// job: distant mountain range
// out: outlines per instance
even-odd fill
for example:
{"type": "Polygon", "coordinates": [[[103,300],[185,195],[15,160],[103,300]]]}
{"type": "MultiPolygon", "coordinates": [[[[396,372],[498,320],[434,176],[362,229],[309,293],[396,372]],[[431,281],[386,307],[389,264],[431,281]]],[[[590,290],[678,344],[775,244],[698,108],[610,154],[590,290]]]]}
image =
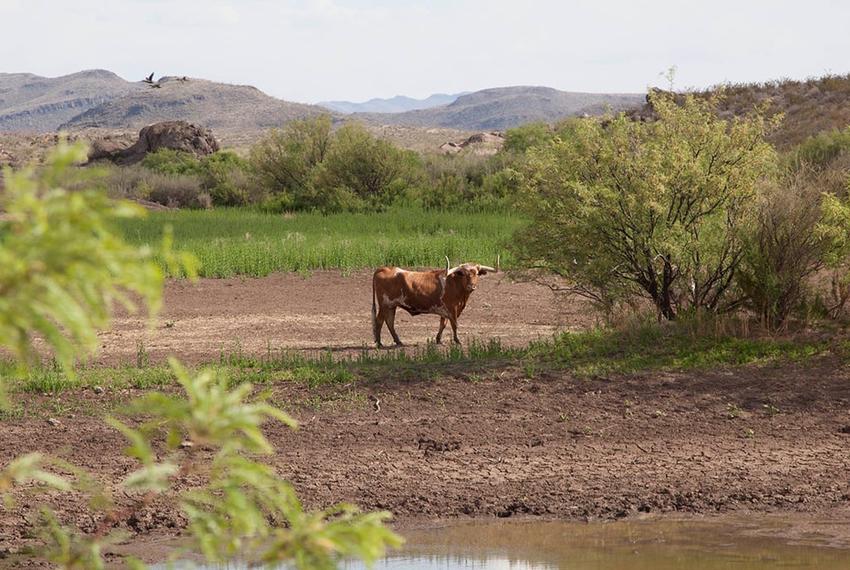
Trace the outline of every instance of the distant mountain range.
{"type": "Polygon", "coordinates": [[[608,109],[616,111],[639,106],[643,101],[643,95],[568,93],[545,87],[506,87],[461,94],[436,94],[421,100],[400,96],[389,99],[373,99],[364,103],[328,102],[322,106],[293,103],[272,97],[251,86],[233,85],[192,78],[165,77],[150,85],[140,82],[129,82],[107,70],[89,70],[54,78],[47,78],[29,74],[0,74],[0,132],[24,131],[41,132],[86,128],[137,129],[157,121],[182,119],[217,130],[236,131],[255,131],[280,126],[291,120],[317,115],[324,112],[344,113],[372,124],[417,127],[439,127],[463,130],[500,130],[532,121],[555,121],[572,115],[601,113],[608,109]]]}
{"type": "Polygon", "coordinates": [[[145,85],[143,89],[110,100],[86,110],[60,125],[59,129],[68,130],[91,127],[122,129],[137,129],[152,123],[167,120],[185,120],[214,130],[239,131],[255,131],[281,126],[292,120],[323,114],[326,110],[317,106],[285,101],[268,95],[253,86],[227,84],[192,78],[165,77],[156,82],[157,88],[145,85]]]}
{"type": "Polygon", "coordinates": [[[54,78],[47,78],[27,73],[17,74],[0,73],[0,132],[46,132],[90,127],[135,130],[152,123],[164,120],[184,119],[216,130],[253,131],[280,126],[291,120],[326,113],[325,109],[316,106],[289,102],[272,97],[251,86],[233,85],[192,78],[163,77],[152,84],[127,81],[107,70],[90,70],[54,78]]]}
{"type": "MultiPolygon", "coordinates": [[[[606,94],[565,92],[546,87],[520,86],[496,88],[456,95],[434,95],[422,101],[401,96],[388,99],[376,99],[363,103],[329,102],[327,107],[290,102],[272,97],[253,87],[190,78],[164,77],[152,84],[130,82],[107,70],[89,70],[51,79],[28,73],[0,73],[0,133],[10,133],[0,140],[0,164],[8,153],[27,157],[26,133],[54,133],[35,137],[50,142],[57,130],[70,130],[81,136],[84,131],[101,129],[128,133],[158,121],[183,119],[212,129],[224,145],[245,148],[256,142],[259,132],[294,120],[331,112],[335,122],[358,120],[380,136],[417,150],[434,149],[446,141],[461,140],[476,132],[502,130],[535,121],[553,123],[570,116],[598,115],[607,111],[626,111],[634,118],[648,119],[654,115],[643,94],[606,94]]],[[[785,149],[820,131],[846,128],[850,121],[850,75],[830,75],[820,78],[722,86],[725,94],[718,106],[720,117],[729,118],[751,112],[756,102],[769,101],[768,114],[782,112],[785,118],[768,139],[785,149]]],[[[695,94],[703,97],[716,90],[712,88],[695,94]]]]}
{"type": "Polygon", "coordinates": [[[103,70],[89,70],[54,78],[48,78],[26,73],[0,73],[0,132],[24,131],[41,132],[55,131],[61,124],[90,109],[119,97],[142,91],[147,88],[144,84],[128,82],[111,72],[103,70]]]}
{"type": "Polygon", "coordinates": [[[251,86],[226,84],[193,78],[164,77],[151,84],[127,81],[107,70],[88,70],[56,78],[48,78],[26,73],[0,73],[0,132],[46,132],[92,128],[135,130],[157,121],[183,119],[218,131],[232,133],[251,133],[282,125],[289,121],[329,112],[338,120],[351,117],[375,126],[397,126],[417,128],[446,128],[466,131],[485,130],[501,130],[532,121],[554,122],[568,116],[601,113],[609,109],[616,111],[639,107],[643,102],[643,95],[571,93],[544,87],[506,87],[459,94],[436,94],[421,100],[400,96],[387,99],[375,99],[363,103],[327,102],[320,106],[289,102],[270,96],[251,86]]]}
{"type": "Polygon", "coordinates": [[[467,92],[455,94],[433,94],[424,99],[417,99],[401,95],[390,98],[375,98],[359,103],[347,101],[326,101],[316,104],[332,111],[345,114],[360,113],[399,113],[408,111],[426,109],[451,104],[459,97],[467,92]]]}
{"type": "Polygon", "coordinates": [[[642,94],[605,94],[566,92],[546,87],[530,86],[517,86],[487,89],[463,95],[448,105],[398,113],[358,113],[352,116],[368,121],[385,124],[426,127],[442,127],[466,130],[502,130],[535,121],[554,122],[570,116],[597,115],[610,110],[614,112],[628,110],[642,105],[646,97],[642,94]]]}

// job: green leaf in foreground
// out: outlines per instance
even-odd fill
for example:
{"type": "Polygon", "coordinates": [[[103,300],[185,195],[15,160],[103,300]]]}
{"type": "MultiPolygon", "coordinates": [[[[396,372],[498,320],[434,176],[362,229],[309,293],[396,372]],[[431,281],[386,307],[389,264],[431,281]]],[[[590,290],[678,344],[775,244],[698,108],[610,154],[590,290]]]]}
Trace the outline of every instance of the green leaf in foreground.
{"type": "Polygon", "coordinates": [[[157,259],[164,260],[170,270],[180,269],[191,275],[196,270],[190,256],[170,252],[170,240],[157,252],[152,246],[131,246],[112,231],[117,220],[145,216],[145,210],[129,202],[111,200],[101,191],[90,188],[90,180],[97,171],[72,169],[73,165],[86,159],[86,146],[61,143],[40,170],[29,168],[18,171],[4,170],[5,188],[0,196],[0,210],[5,212],[0,225],[0,346],[10,351],[19,363],[31,363],[35,358],[34,339],[39,337],[45,340],[54,357],[67,373],[73,374],[73,363],[78,357],[92,353],[97,347],[96,332],[109,326],[112,307],[116,303],[132,311],[138,309],[133,299],[139,297],[153,317],[160,308],[164,273],[157,259]]]}

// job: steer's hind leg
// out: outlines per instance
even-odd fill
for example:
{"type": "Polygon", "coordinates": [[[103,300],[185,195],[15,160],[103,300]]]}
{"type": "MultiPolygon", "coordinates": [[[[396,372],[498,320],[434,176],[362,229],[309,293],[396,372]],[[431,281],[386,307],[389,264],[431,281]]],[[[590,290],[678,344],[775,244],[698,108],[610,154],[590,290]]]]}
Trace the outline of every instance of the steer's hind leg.
{"type": "Polygon", "coordinates": [[[389,330],[397,346],[403,346],[403,344],[396,332],[394,326],[394,321],[396,312],[396,308],[392,308],[387,311],[385,319],[389,330]]]}
{"type": "Polygon", "coordinates": [[[446,318],[442,317],[440,319],[440,323],[438,332],[436,336],[436,343],[441,345],[443,332],[444,331],[446,324],[446,318]]]}
{"type": "Polygon", "coordinates": [[[377,314],[373,320],[373,333],[375,342],[377,347],[379,348],[383,347],[381,339],[381,335],[383,326],[386,316],[385,310],[382,306],[378,311],[377,314]]]}

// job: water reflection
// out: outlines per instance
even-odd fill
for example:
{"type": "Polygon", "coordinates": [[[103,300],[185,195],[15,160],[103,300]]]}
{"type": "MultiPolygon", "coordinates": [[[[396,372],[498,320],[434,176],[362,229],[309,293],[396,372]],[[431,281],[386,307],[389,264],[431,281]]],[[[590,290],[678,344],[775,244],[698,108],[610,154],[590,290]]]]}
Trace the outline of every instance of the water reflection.
{"type": "MultiPolygon", "coordinates": [[[[552,564],[526,561],[497,556],[475,558],[462,556],[393,556],[379,562],[372,567],[376,570],[444,570],[448,569],[467,570],[547,570],[558,569],[557,565],[552,564]]],[[[357,562],[349,562],[340,566],[346,570],[359,570],[364,568],[364,564],[357,562]]]]}
{"type": "MultiPolygon", "coordinates": [[[[610,570],[626,568],[633,570],[756,570],[781,567],[798,569],[843,570],[850,568],[850,549],[826,546],[826,537],[807,530],[805,542],[794,542],[782,537],[789,535],[782,521],[759,519],[723,523],[695,521],[643,521],[589,524],[554,522],[463,524],[434,529],[405,532],[408,542],[404,550],[377,563],[374,567],[379,570],[436,570],[440,569],[489,570],[610,570]]],[[[341,566],[347,570],[361,570],[365,567],[360,562],[346,562],[341,566]]]]}

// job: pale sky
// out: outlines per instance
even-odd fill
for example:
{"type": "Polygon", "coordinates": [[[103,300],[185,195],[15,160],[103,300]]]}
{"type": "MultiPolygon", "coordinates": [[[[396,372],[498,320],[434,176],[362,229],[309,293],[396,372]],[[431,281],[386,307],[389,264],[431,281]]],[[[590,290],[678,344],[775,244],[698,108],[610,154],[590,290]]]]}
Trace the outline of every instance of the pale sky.
{"type": "Polygon", "coordinates": [[[274,96],[305,103],[331,99],[359,100],[403,94],[416,97],[508,85],[545,85],[564,90],[598,92],[644,92],[649,85],[665,84],[659,73],[673,65],[677,66],[676,87],[703,87],[728,81],[743,82],[850,73],[850,0],[710,0],[706,1],[522,0],[375,0],[0,0],[0,72],[29,72],[52,77],[90,68],[106,68],[129,80],[138,80],[152,71],[159,75],[186,75],[232,83],[251,84],[274,96]]]}

